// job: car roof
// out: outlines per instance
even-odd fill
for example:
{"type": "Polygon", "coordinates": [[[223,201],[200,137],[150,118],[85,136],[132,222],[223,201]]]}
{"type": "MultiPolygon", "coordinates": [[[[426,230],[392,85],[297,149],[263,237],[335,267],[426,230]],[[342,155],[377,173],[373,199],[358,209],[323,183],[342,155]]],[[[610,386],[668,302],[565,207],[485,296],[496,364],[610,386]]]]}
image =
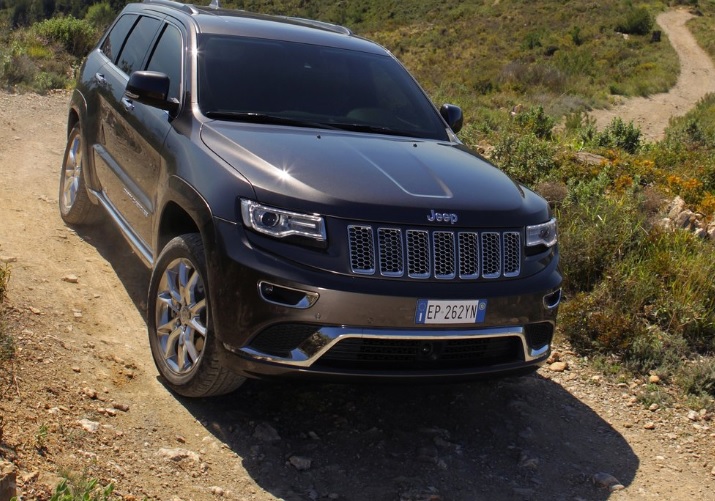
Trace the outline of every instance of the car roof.
{"type": "Polygon", "coordinates": [[[184,4],[170,0],[145,0],[140,4],[135,4],[139,10],[143,8],[175,15],[182,13],[192,19],[198,33],[225,35],[233,35],[329,46],[379,54],[386,54],[386,50],[377,44],[355,35],[347,28],[336,24],[294,17],[262,14],[245,11],[219,8],[216,0],[209,6],[201,6],[190,4],[184,4]]]}

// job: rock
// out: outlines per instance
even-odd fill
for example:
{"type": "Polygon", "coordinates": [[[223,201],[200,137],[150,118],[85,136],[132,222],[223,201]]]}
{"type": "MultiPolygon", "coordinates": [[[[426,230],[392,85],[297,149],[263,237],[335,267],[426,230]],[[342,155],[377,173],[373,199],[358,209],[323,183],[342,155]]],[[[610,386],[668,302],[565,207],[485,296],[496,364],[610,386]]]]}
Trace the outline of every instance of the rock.
{"type": "Polygon", "coordinates": [[[700,417],[699,413],[693,410],[690,410],[688,413],[687,417],[690,421],[694,421],[695,422],[699,421],[700,417]]]}
{"type": "Polygon", "coordinates": [[[695,214],[691,210],[687,209],[679,213],[674,220],[674,225],[679,228],[686,229],[691,228],[695,219],[695,214]]]}
{"type": "Polygon", "coordinates": [[[668,216],[670,219],[674,219],[681,213],[685,210],[685,206],[686,204],[684,200],[680,196],[676,196],[673,200],[668,207],[668,216]]]}
{"type": "Polygon", "coordinates": [[[715,476],[715,467],[713,467],[711,471],[711,475],[714,476],[715,476]]]}
{"type": "Polygon", "coordinates": [[[16,467],[10,462],[0,460],[0,499],[5,500],[9,500],[17,496],[17,474],[16,467]]]}
{"type": "Polygon", "coordinates": [[[553,362],[549,367],[549,369],[554,372],[564,372],[568,367],[568,363],[563,361],[553,362]]]}
{"type": "Polygon", "coordinates": [[[129,409],[129,405],[121,403],[113,403],[112,406],[115,409],[123,412],[127,412],[129,409]]]}
{"type": "Polygon", "coordinates": [[[593,475],[592,479],[595,485],[600,487],[607,488],[611,492],[624,489],[624,486],[620,483],[618,479],[607,473],[600,472],[593,475]]]}
{"type": "Polygon", "coordinates": [[[655,375],[650,375],[648,381],[652,384],[657,384],[661,381],[660,380],[659,376],[655,375]]]}
{"type": "Polygon", "coordinates": [[[76,275],[72,274],[68,274],[63,277],[62,280],[69,283],[77,284],[79,280],[79,279],[76,275]]]}
{"type": "Polygon", "coordinates": [[[657,410],[659,409],[659,405],[655,403],[654,403],[649,406],[649,410],[652,412],[658,411],[657,410]]]}
{"type": "Polygon", "coordinates": [[[97,413],[110,417],[115,417],[117,413],[116,410],[112,409],[104,408],[99,408],[97,413]]]}
{"type": "Polygon", "coordinates": [[[95,433],[99,430],[100,423],[96,422],[87,419],[83,419],[76,422],[86,431],[90,433],[95,433]]]}
{"type": "Polygon", "coordinates": [[[217,486],[213,486],[209,488],[209,489],[211,493],[219,497],[224,496],[225,492],[223,488],[217,486]]]}
{"type": "Polygon", "coordinates": [[[300,471],[304,471],[309,470],[312,464],[312,460],[308,458],[300,456],[291,456],[289,459],[290,464],[300,471]]]}
{"type": "Polygon", "coordinates": [[[91,399],[97,399],[97,391],[91,388],[87,387],[83,388],[82,393],[86,396],[91,399]]]}
{"type": "Polygon", "coordinates": [[[162,448],[157,451],[157,455],[169,460],[177,462],[187,459],[198,463],[200,459],[199,455],[195,452],[184,449],[176,448],[162,448]]]}
{"type": "Polygon", "coordinates": [[[651,421],[649,421],[644,424],[643,428],[647,430],[654,430],[655,428],[655,423],[651,421]]]}
{"type": "Polygon", "coordinates": [[[273,444],[281,441],[281,438],[278,433],[270,424],[266,423],[259,423],[256,427],[252,437],[262,442],[273,444]]]}
{"type": "Polygon", "coordinates": [[[81,371],[81,368],[78,366],[74,366],[71,368],[73,372],[78,373],[82,372],[81,371]]]}
{"type": "Polygon", "coordinates": [[[0,256],[0,262],[7,264],[17,262],[17,257],[13,256],[0,256]]]}

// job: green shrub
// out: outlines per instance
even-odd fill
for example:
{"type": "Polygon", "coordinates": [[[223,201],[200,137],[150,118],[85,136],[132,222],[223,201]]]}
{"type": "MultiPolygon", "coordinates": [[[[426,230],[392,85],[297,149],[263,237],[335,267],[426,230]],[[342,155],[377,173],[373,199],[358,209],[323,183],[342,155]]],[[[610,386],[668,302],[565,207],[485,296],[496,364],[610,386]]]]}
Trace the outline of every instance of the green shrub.
{"type": "Polygon", "coordinates": [[[110,25],[116,16],[116,15],[112,8],[108,2],[103,2],[90,5],[84,18],[84,19],[98,31],[102,32],[110,25]]]}
{"type": "Polygon", "coordinates": [[[604,169],[596,178],[590,180],[576,181],[570,183],[568,194],[558,210],[557,216],[559,220],[559,239],[566,289],[571,292],[588,291],[594,288],[614,262],[622,258],[633,248],[638,247],[647,234],[643,229],[645,217],[641,211],[638,193],[632,190],[619,194],[604,196],[611,184],[608,170],[604,169]]]}
{"type": "Polygon", "coordinates": [[[502,169],[509,175],[520,182],[529,185],[533,185],[542,180],[555,170],[557,166],[555,158],[556,147],[548,141],[538,138],[533,132],[525,134],[511,132],[503,134],[496,144],[492,158],[497,164],[502,169]]]}
{"type": "Polygon", "coordinates": [[[611,122],[603,131],[595,136],[595,141],[598,146],[612,148],[619,148],[629,153],[633,154],[637,152],[640,147],[641,137],[641,132],[639,128],[634,125],[632,121],[626,124],[620,117],[615,117],[611,122]]]}
{"type": "Polygon", "coordinates": [[[715,359],[708,359],[705,358],[684,364],[677,375],[677,383],[686,392],[693,395],[701,395],[706,394],[715,397],[715,359]]]}
{"type": "Polygon", "coordinates": [[[89,478],[85,475],[78,476],[69,474],[63,474],[64,478],[56,487],[50,501],[107,501],[113,498],[114,485],[111,483],[104,487],[99,484],[97,479],[89,478]]]}
{"type": "Polygon", "coordinates": [[[71,16],[50,19],[34,24],[31,29],[34,34],[39,37],[59,44],[70,54],[76,57],[84,57],[96,42],[97,38],[97,30],[88,21],[76,19],[71,16]]]}
{"type": "Polygon", "coordinates": [[[616,31],[623,33],[637,35],[644,35],[649,34],[653,26],[654,20],[646,8],[634,8],[628,12],[624,18],[616,25],[616,31]]]}

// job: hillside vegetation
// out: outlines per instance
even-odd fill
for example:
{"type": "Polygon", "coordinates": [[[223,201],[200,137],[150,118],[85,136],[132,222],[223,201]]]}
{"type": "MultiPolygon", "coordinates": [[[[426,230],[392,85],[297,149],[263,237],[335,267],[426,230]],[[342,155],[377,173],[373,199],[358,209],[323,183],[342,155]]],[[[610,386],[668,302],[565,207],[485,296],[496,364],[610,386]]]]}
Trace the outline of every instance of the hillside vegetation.
{"type": "MultiPolygon", "coordinates": [[[[673,4],[624,0],[474,0],[353,0],[347,3],[330,0],[236,0],[225,5],[253,11],[294,15],[341,23],[389,48],[417,77],[436,103],[450,102],[463,106],[467,123],[460,136],[465,143],[488,154],[499,167],[549,198],[559,219],[563,268],[566,278],[560,330],[580,352],[614,375],[653,374],[679,385],[693,400],[693,405],[712,407],[715,392],[715,265],[713,243],[685,231],[662,230],[660,223],[669,202],[677,196],[707,224],[715,211],[715,95],[705,99],[689,115],[672,121],[663,142],[645,144],[637,127],[617,119],[603,130],[597,130],[584,112],[590,108],[608,106],[615,97],[644,96],[668,90],[677,80],[678,61],[666,38],[653,33],[655,15],[673,4]],[[596,161],[583,161],[583,151],[599,155],[596,161]]],[[[0,46],[0,82],[10,89],[42,92],[70,85],[83,56],[119,6],[107,3],[67,5],[52,4],[51,14],[63,14],[50,20],[17,15],[19,0],[4,0],[0,46]]],[[[715,1],[679,1],[701,14],[690,23],[701,44],[715,56],[715,1]]]]}

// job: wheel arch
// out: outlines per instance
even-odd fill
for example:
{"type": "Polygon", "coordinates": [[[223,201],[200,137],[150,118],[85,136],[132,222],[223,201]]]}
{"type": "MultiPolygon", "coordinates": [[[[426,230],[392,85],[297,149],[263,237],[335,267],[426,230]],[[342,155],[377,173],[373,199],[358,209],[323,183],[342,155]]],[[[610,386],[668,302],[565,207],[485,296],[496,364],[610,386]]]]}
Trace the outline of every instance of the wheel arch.
{"type": "Polygon", "coordinates": [[[169,178],[167,192],[171,194],[164,204],[158,221],[154,246],[154,256],[158,256],[161,251],[174,237],[188,233],[197,233],[201,234],[205,249],[210,249],[214,240],[214,233],[212,213],[205,199],[192,187],[185,181],[175,176],[169,178]]]}

